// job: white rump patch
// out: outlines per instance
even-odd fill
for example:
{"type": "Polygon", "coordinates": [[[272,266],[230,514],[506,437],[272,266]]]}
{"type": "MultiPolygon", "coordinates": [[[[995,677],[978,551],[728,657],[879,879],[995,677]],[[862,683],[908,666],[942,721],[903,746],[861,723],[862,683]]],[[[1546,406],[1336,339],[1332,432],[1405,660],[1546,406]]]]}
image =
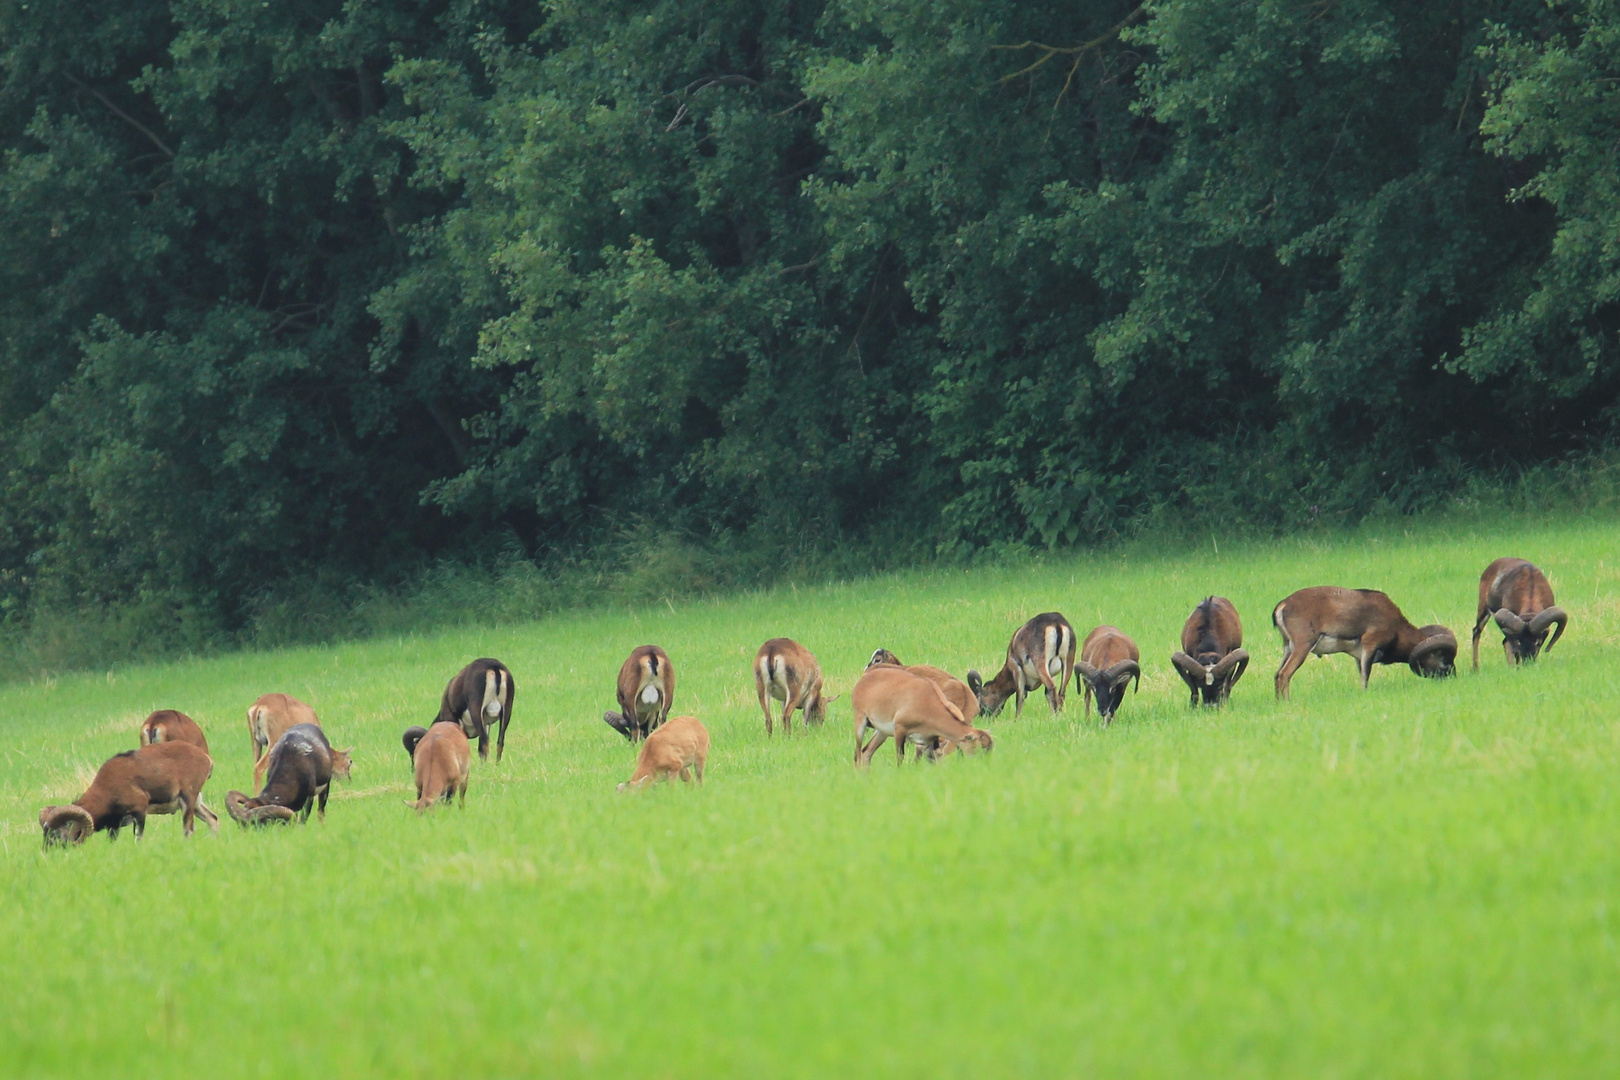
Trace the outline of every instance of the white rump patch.
{"type": "Polygon", "coordinates": [[[788,698],[788,692],[785,676],[785,660],[780,654],[760,658],[760,672],[768,697],[773,700],[785,702],[788,698]]]}
{"type": "Polygon", "coordinates": [[[503,680],[500,673],[494,669],[488,669],[485,673],[485,682],[482,709],[483,714],[488,717],[498,717],[502,711],[504,693],[503,680]]]}

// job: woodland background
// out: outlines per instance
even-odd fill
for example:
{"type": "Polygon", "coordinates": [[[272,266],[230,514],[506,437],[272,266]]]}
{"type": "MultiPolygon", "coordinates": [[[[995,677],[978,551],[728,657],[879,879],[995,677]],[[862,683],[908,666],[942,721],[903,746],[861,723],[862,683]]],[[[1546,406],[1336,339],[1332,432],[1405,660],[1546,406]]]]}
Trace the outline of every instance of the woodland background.
{"type": "Polygon", "coordinates": [[[1454,505],[1517,485],[1579,487],[1611,461],[1620,415],[1620,2],[1168,0],[1148,3],[411,0],[0,0],[0,668],[34,671],[139,654],[408,626],[429,610],[490,619],[608,596],[660,596],[789,576],[1105,543],[1153,528],[1290,531],[1454,505]]]}

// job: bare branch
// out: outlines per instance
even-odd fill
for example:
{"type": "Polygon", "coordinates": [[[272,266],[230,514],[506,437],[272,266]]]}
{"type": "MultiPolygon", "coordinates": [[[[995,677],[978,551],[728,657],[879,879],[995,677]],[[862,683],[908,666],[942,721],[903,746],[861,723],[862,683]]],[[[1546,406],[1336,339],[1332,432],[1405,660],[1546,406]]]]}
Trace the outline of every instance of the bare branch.
{"type": "Polygon", "coordinates": [[[1086,55],[1095,51],[1117,38],[1122,31],[1142,18],[1146,12],[1146,3],[1139,5],[1102,35],[1076,46],[1053,46],[1029,40],[1017,45],[991,45],[992,49],[1004,51],[1038,50],[1041,54],[1039,58],[1025,67],[999,79],[999,83],[1007,83],[1033,72],[1058,56],[1074,57],[1063,85],[1053,104],[1054,110],[1059,106],[1069,90],[1080,65],[1086,55]]]}
{"type": "Polygon", "coordinates": [[[430,395],[422,401],[425,409],[438,426],[445,437],[459,466],[466,469],[471,453],[470,444],[459,422],[436,395],[430,395]]]}
{"type": "Polygon", "coordinates": [[[817,267],[821,261],[820,254],[806,262],[792,266],[784,267],[777,271],[779,277],[792,273],[806,271],[817,267]]]}
{"type": "Polygon", "coordinates": [[[85,83],[70,73],[66,73],[67,79],[80,89],[90,94],[114,115],[123,120],[141,133],[168,158],[172,160],[175,156],[174,151],[151,129],[125,112],[99,91],[85,83]]]}
{"type": "Polygon", "coordinates": [[[679,91],[674,91],[664,96],[668,97],[692,95],[717,84],[736,83],[760,88],[763,84],[753,78],[739,74],[717,76],[700,78],[690,83],[679,91]]]}
{"type": "Polygon", "coordinates": [[[327,309],[326,303],[303,303],[286,305],[269,313],[273,315],[286,313],[282,319],[268,331],[269,335],[274,336],[287,329],[299,331],[309,329],[319,324],[327,309]]]}
{"type": "MultiPolygon", "coordinates": [[[[677,90],[673,90],[662,95],[663,99],[691,99],[716,86],[739,85],[750,87],[791,100],[793,95],[779,87],[741,74],[727,74],[700,78],[677,90]]],[[[665,131],[674,131],[690,112],[684,100],[665,131]]],[[[784,115],[807,103],[811,99],[805,98],[778,115],[784,115]]]]}

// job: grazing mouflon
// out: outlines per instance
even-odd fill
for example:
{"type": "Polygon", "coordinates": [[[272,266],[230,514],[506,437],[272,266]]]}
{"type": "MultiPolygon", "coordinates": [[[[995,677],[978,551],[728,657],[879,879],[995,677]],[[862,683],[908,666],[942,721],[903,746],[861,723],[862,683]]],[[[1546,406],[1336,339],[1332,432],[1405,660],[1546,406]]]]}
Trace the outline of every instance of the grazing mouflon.
{"type": "Polygon", "coordinates": [[[1069,681],[1074,671],[1076,639],[1071,625],[1060,613],[1050,612],[1033,617],[1015,633],[1009,644],[1003,667],[991,681],[985,683],[977,671],[971,670],[966,673],[966,680],[979,702],[979,710],[982,715],[996,716],[1009,697],[1015,698],[1015,716],[1020,715],[1025,696],[1036,688],[1043,688],[1053,715],[1061,711],[1069,681]]]}
{"type": "Polygon", "coordinates": [[[802,710],[804,726],[818,726],[825,721],[826,707],[835,697],[823,697],[822,690],[823,680],[821,670],[815,656],[797,642],[787,638],[777,638],[766,641],[757,652],[753,667],[759,704],[764,714],[768,737],[773,734],[773,720],[768,698],[783,702],[781,722],[785,734],[791,734],[791,719],[795,709],[802,710]]]}
{"type": "Polygon", "coordinates": [[[140,733],[140,742],[142,746],[166,742],[186,742],[208,753],[207,741],[200,727],[187,715],[171,708],[152,712],[143,722],[140,733]]]}
{"type": "MultiPolygon", "coordinates": [[[[290,695],[282,693],[271,693],[260,696],[248,710],[248,724],[252,738],[255,758],[254,780],[255,786],[262,786],[265,772],[268,767],[268,752],[286,731],[299,724],[321,725],[313,709],[290,695]]],[[[352,747],[341,751],[333,750],[333,777],[346,782],[350,779],[352,747]]]]}
{"type": "Polygon", "coordinates": [[[880,648],[874,652],[867,666],[868,671],[873,667],[885,665],[898,667],[934,682],[940,689],[947,700],[960,711],[964,717],[976,717],[980,711],[979,699],[967,682],[936,666],[923,664],[905,665],[890,651],[880,648]]]}
{"type": "Polygon", "coordinates": [[[131,825],[138,840],[143,834],[147,815],[182,811],[183,833],[189,837],[194,831],[194,816],[201,814],[213,830],[217,828],[218,818],[201,803],[201,791],[214,766],[208,753],[189,743],[176,741],[151,744],[115,755],[100,768],[88,789],[70,805],[44,807],[39,818],[45,844],[78,844],[97,831],[107,831],[112,839],[125,824],[131,825]]]}
{"type": "Polygon", "coordinates": [[[411,744],[418,800],[405,802],[421,813],[441,800],[447,802],[459,794],[460,805],[464,807],[470,767],[470,743],[462,727],[455,722],[439,722],[432,725],[411,744]]]}
{"type": "Polygon", "coordinates": [[[469,739],[477,738],[480,760],[487,760],[490,727],[498,722],[499,730],[496,746],[497,764],[501,760],[504,750],[504,741],[515,698],[515,683],[509,669],[497,659],[481,658],[471,662],[449,681],[443,694],[440,710],[435,722],[455,722],[469,739]]]}
{"type": "Polygon", "coordinates": [[[286,731],[267,755],[267,769],[264,786],[258,795],[251,797],[234,790],[227,793],[227,807],[231,817],[244,826],[289,821],[300,813],[306,822],[312,808],[317,808],[322,821],[334,771],[334,753],[320,727],[314,724],[298,724],[286,731]]]}
{"type": "Polygon", "coordinates": [[[616,690],[619,711],[604,713],[603,720],[633,743],[641,741],[664,722],[672,706],[675,687],[673,667],[668,654],[658,645],[644,645],[633,650],[622,666],[618,675],[616,690]]]}
{"type": "Polygon", "coordinates": [[[868,765],[882,743],[891,738],[896,740],[897,762],[903,762],[908,745],[934,759],[955,749],[990,751],[994,743],[989,733],[969,725],[961,711],[951,704],[933,681],[892,665],[882,664],[867,668],[851,692],[855,743],[854,762],[859,768],[868,765]]]}
{"type": "Polygon", "coordinates": [[[1414,626],[1384,592],[1321,585],[1296,591],[1273,608],[1273,621],[1284,641],[1284,658],[1275,678],[1276,697],[1287,700],[1291,678],[1310,654],[1349,653],[1357,657],[1363,690],[1367,687],[1373,664],[1407,663],[1421,677],[1444,677],[1453,674],[1458,644],[1454,635],[1443,625],[1414,626]]]}
{"type": "Polygon", "coordinates": [[[1086,714],[1089,718],[1091,698],[1096,696],[1099,715],[1105,726],[1110,724],[1124,697],[1126,687],[1134,678],[1139,693],[1140,673],[1140,652],[1134,642],[1116,627],[1105,625],[1093,628],[1082,645],[1080,661],[1075,665],[1077,674],[1085,687],[1086,714]]]}
{"type": "Polygon", "coordinates": [[[1225,702],[1248,665],[1249,655],[1242,647],[1242,628],[1235,606],[1224,597],[1211,596],[1195,607],[1184,626],[1181,637],[1182,648],[1171,655],[1172,662],[1191,691],[1191,705],[1198,706],[1201,697],[1204,705],[1219,705],[1225,702]]]}
{"type": "Polygon", "coordinates": [[[618,785],[617,791],[634,790],[653,783],[669,781],[678,777],[684,782],[696,781],[700,786],[703,782],[710,741],[706,728],[695,716],[677,716],[661,726],[646,738],[639,753],[636,768],[631,779],[618,785]]]}
{"type": "Polygon", "coordinates": [[[1480,581],[1477,615],[1472,638],[1473,669],[1478,670],[1480,635],[1487,620],[1494,619],[1504,635],[1504,650],[1508,664],[1536,660],[1544,647],[1549,652],[1567,627],[1569,616],[1555,604],[1552,590],[1544,572],[1524,559],[1506,557],[1493,561],[1485,570],[1480,581]]]}

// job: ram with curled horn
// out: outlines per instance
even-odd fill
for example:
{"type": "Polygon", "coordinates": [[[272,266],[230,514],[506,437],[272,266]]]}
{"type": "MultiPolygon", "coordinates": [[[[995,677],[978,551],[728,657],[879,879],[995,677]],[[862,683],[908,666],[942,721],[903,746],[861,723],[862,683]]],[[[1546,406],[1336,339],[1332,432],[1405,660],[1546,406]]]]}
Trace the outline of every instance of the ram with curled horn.
{"type": "Polygon", "coordinates": [[[497,728],[496,757],[499,764],[504,754],[504,742],[515,699],[515,681],[510,670],[500,660],[481,657],[471,662],[449,681],[442,697],[440,711],[434,723],[457,722],[469,740],[477,738],[479,758],[487,761],[491,731],[497,728]]]}
{"type": "Polygon", "coordinates": [[[1419,676],[1437,678],[1454,675],[1458,642],[1450,630],[1438,623],[1419,627],[1411,623],[1385,593],[1375,590],[1320,586],[1298,590],[1275,606],[1272,619],[1283,639],[1284,658],[1275,678],[1276,697],[1287,700],[1291,678],[1310,655],[1324,656],[1346,652],[1356,657],[1364,691],[1374,664],[1406,663],[1419,676]]]}
{"type": "Polygon", "coordinates": [[[290,821],[300,813],[306,822],[312,808],[317,808],[322,821],[332,779],[334,753],[320,727],[313,724],[298,724],[287,730],[270,750],[263,788],[258,795],[250,797],[234,790],[227,793],[226,802],[230,816],[244,826],[290,821]]]}
{"type": "Polygon", "coordinates": [[[978,704],[978,715],[996,716],[1009,697],[1015,700],[1015,716],[1020,716],[1025,697],[1036,689],[1043,689],[1051,712],[1055,715],[1061,711],[1075,663],[1076,638],[1069,622],[1061,613],[1047,612],[1028,620],[1011,638],[1002,669],[989,681],[984,681],[976,669],[966,672],[966,682],[978,704]]]}
{"type": "Polygon", "coordinates": [[[1544,572],[1524,559],[1507,557],[1495,560],[1485,570],[1480,581],[1477,615],[1472,638],[1472,667],[1478,671],[1480,635],[1487,620],[1494,620],[1503,633],[1504,652],[1509,665],[1536,660],[1544,647],[1549,652],[1568,626],[1569,618],[1565,610],[1555,604],[1552,590],[1544,572]]]}
{"type": "Polygon", "coordinates": [[[1075,671],[1085,688],[1086,713],[1088,717],[1092,695],[1096,697],[1099,716],[1106,726],[1111,722],[1124,697],[1126,687],[1134,678],[1138,692],[1140,683],[1140,651],[1134,642],[1116,627],[1105,625],[1094,628],[1081,645],[1081,658],[1075,665],[1075,671]]]}
{"type": "Polygon", "coordinates": [[[1205,705],[1223,705],[1249,665],[1249,654],[1243,649],[1243,624],[1238,618],[1237,608],[1225,596],[1211,596],[1193,609],[1181,631],[1181,648],[1170,654],[1170,660],[1192,694],[1192,704],[1196,707],[1201,696],[1205,705]]]}
{"type": "Polygon", "coordinates": [[[201,803],[201,790],[214,766],[208,754],[188,742],[162,742],[115,755],[101,767],[88,789],[70,805],[44,807],[39,818],[45,844],[80,844],[96,831],[105,831],[114,839],[125,824],[131,825],[138,840],[143,835],[147,815],[182,812],[183,834],[192,836],[195,816],[202,816],[212,829],[217,829],[217,817],[201,803]]]}
{"type": "Polygon", "coordinates": [[[619,709],[603,713],[603,721],[632,743],[640,743],[666,720],[672,706],[675,689],[675,677],[672,663],[666,651],[657,645],[645,645],[635,648],[622,665],[617,678],[616,692],[619,709]]]}

